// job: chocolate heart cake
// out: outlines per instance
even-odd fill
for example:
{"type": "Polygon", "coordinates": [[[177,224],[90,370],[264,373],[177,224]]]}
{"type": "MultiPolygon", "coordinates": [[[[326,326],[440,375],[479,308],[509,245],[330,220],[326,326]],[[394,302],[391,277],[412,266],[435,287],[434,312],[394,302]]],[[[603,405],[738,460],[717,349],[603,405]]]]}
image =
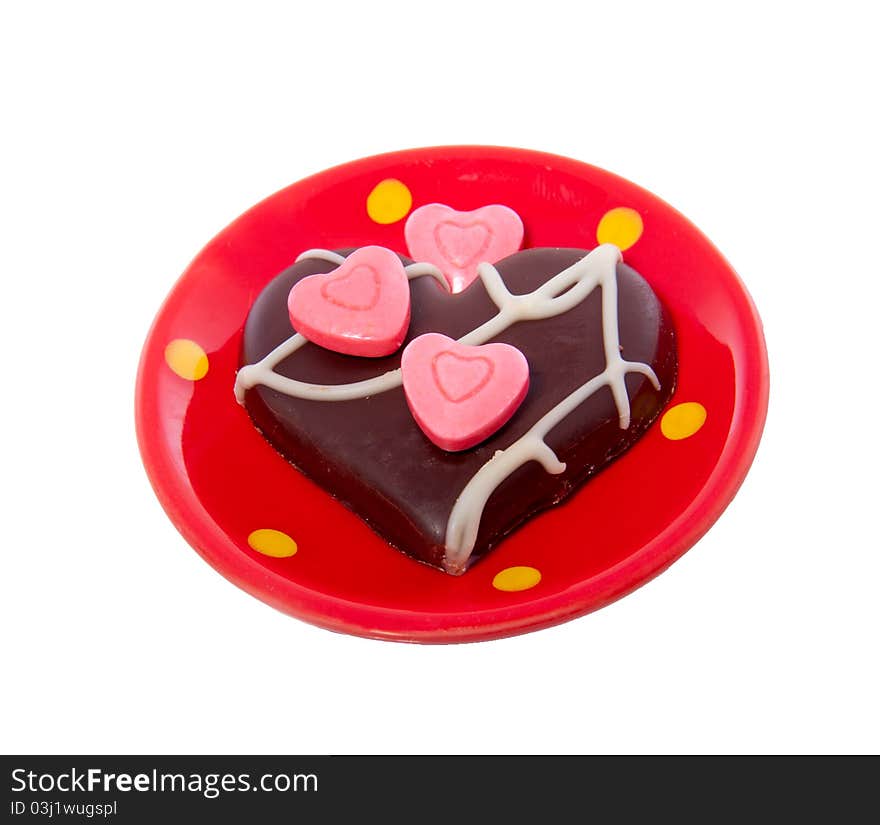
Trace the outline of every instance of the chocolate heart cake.
{"type": "Polygon", "coordinates": [[[656,418],[673,393],[677,364],[674,332],[667,313],[645,280],[621,260],[618,248],[606,243],[589,252],[581,249],[532,248],[480,266],[479,277],[455,295],[433,267],[401,258],[410,284],[411,316],[403,344],[389,356],[361,357],[328,349],[295,332],[287,304],[293,286],[306,278],[336,270],[353,250],[308,252],[269,283],[255,301],[247,320],[236,392],[259,431],[292,464],[360,516],[388,542],[415,559],[458,575],[526,519],[561,500],[635,443],[656,418]],[[466,397],[479,416],[482,387],[492,387],[494,355],[456,355],[450,347],[506,344],[525,355],[527,370],[489,435],[476,428],[480,441],[473,446],[444,448],[431,439],[429,408],[416,421],[401,359],[411,341],[432,332],[450,339],[449,355],[431,380],[459,383],[462,388],[443,392],[450,409],[466,397]]]}

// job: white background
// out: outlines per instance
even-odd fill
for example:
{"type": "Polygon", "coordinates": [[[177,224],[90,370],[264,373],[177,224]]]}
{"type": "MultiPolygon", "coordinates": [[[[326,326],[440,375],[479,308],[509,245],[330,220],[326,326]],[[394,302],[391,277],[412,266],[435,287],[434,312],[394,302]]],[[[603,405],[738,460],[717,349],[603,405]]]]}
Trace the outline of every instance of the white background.
{"type": "Polygon", "coordinates": [[[334,2],[308,3],[4,4],[0,24],[2,102],[0,215],[3,388],[0,750],[9,753],[859,753],[880,751],[878,472],[878,227],[877,28],[866,3],[622,3],[334,2]],[[371,153],[445,143],[507,144],[565,154],[607,168],[653,191],[690,217],[718,246],[743,277],[764,319],[772,376],[770,415],[757,459],[738,496],[709,534],[662,575],[611,607],[552,629],[489,643],[439,647],[392,644],[332,634],[280,614],[229,584],[184,543],[157,503],[140,462],[133,429],[133,387],[140,348],[156,310],[180,273],[208,239],[253,203],[309,173],[371,153]]]}

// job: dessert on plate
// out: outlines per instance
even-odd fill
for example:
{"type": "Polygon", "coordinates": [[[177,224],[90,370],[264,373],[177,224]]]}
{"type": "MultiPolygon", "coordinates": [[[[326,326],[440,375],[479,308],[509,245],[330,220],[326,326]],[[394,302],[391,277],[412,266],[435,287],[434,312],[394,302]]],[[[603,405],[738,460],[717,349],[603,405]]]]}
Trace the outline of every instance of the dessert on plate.
{"type": "Polygon", "coordinates": [[[709,529],[736,493],[755,455],[766,415],[769,381],[761,321],[739,277],[710,241],[681,214],[647,190],[597,167],[557,155],[499,146],[437,146],[361,158],[296,181],[247,210],[203,247],[175,285],[155,317],[140,359],[135,406],[138,440],[148,477],[170,519],[200,555],[234,584],[290,615],[329,629],[375,638],[436,643],[489,639],[546,627],[600,608],[639,587],[675,561],[709,529]]]}
{"type": "Polygon", "coordinates": [[[620,248],[607,242],[590,249],[549,247],[521,248],[524,224],[513,207],[492,203],[467,212],[433,202],[414,209],[405,223],[406,253],[371,244],[351,249],[306,249],[257,296],[247,318],[235,391],[259,431],[292,464],[352,510],[397,549],[422,562],[458,576],[527,519],[566,498],[636,442],[659,415],[674,391],[677,363],[675,336],[669,315],[644,278],[623,262],[620,248]]]}

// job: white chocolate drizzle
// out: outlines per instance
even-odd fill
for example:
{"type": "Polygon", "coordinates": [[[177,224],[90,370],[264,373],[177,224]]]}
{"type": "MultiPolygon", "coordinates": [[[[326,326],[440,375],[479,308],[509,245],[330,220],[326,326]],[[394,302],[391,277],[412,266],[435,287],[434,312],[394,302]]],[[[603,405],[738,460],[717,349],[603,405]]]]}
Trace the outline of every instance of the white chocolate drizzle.
{"type": "Polygon", "coordinates": [[[598,284],[602,290],[602,321],[605,368],[601,373],[576,389],[544,415],[520,438],[504,450],[497,451],[491,459],[478,470],[458,496],[448,519],[445,540],[444,568],[451,574],[463,573],[475,544],[484,508],[489,498],[505,479],[520,467],[531,461],[538,461],[548,474],[561,474],[567,467],[544,441],[549,432],[602,387],[610,387],[617,408],[621,430],[630,426],[630,405],[625,383],[626,374],[633,372],[646,376],[656,389],[660,390],[660,383],[652,368],[645,363],[625,361],[620,354],[618,316],[616,265],[621,256],[616,247],[611,247],[617,253],[616,260],[603,260],[595,270],[595,279],[585,278],[568,292],[565,297],[591,282],[588,292],[598,284]]]}
{"type": "MultiPolygon", "coordinates": [[[[473,551],[485,504],[498,486],[517,469],[531,461],[538,461],[549,474],[561,474],[567,467],[544,441],[548,433],[587,399],[605,386],[610,389],[617,408],[621,430],[629,428],[631,412],[625,380],[628,373],[642,373],[659,391],[660,383],[652,368],[646,363],[626,361],[620,354],[616,266],[622,258],[619,248],[611,244],[602,244],[531,292],[519,296],[510,293],[496,268],[490,263],[480,263],[477,272],[487,293],[498,308],[497,314],[458,340],[465,345],[482,345],[517,322],[539,320],[563,314],[578,305],[598,286],[602,289],[602,327],[605,369],[575,390],[550,410],[523,435],[506,449],[498,451],[468,482],[455,501],[446,527],[444,568],[451,574],[462,574],[473,551]]],[[[402,384],[399,368],[363,381],[336,385],[311,384],[279,375],[274,368],[308,341],[296,333],[258,362],[240,368],[235,383],[235,397],[243,405],[246,390],[259,384],[291,396],[312,400],[341,401],[367,397],[396,388],[402,384]]],[[[405,267],[409,278],[431,275],[447,286],[439,270],[429,264],[418,263],[405,267]]],[[[346,258],[330,250],[308,250],[296,260],[315,259],[341,264],[346,258]]]]}

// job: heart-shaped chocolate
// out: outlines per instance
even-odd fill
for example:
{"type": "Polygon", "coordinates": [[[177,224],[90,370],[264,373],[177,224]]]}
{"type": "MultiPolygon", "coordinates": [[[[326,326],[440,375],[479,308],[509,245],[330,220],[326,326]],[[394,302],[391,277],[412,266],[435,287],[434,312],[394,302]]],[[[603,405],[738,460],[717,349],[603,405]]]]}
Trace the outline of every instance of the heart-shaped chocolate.
{"type": "Polygon", "coordinates": [[[396,352],[405,336],[410,318],[410,296],[407,275],[398,256],[383,247],[369,246],[352,253],[338,268],[327,274],[317,274],[299,281],[291,289],[287,302],[291,323],[310,341],[336,352],[367,357],[380,357],[396,352]]]}
{"type": "Polygon", "coordinates": [[[403,353],[401,364],[401,378],[407,402],[419,426],[434,443],[448,451],[458,451],[473,447],[506,423],[525,397],[529,383],[528,363],[520,351],[506,344],[492,343],[475,346],[462,345],[439,333],[427,333],[410,342],[403,353]]]}
{"type": "Polygon", "coordinates": [[[410,256],[436,265],[442,272],[454,294],[463,291],[477,278],[477,266],[484,261],[493,263],[519,250],[524,234],[523,224],[518,214],[507,206],[493,204],[469,211],[458,211],[444,204],[430,203],[415,209],[408,217],[405,226],[405,236],[410,256]]]}
{"type": "Polygon", "coordinates": [[[451,453],[431,442],[412,417],[400,380],[401,350],[384,358],[360,358],[328,351],[295,335],[287,311],[287,296],[295,282],[336,268],[331,256],[302,259],[275,278],[256,299],[247,320],[237,390],[256,426],[284,457],[354,511],[398,549],[418,559],[457,575],[531,515],[561,500],[632,445],[653,422],[674,391],[677,367],[674,331],[665,310],[645,280],[621,262],[616,248],[606,245],[592,251],[538,247],[514,254],[481,271],[481,278],[459,294],[451,294],[429,276],[410,279],[412,320],[403,346],[424,333],[440,333],[465,344],[506,343],[523,352],[530,369],[528,393],[504,426],[473,448],[451,453]]]}

